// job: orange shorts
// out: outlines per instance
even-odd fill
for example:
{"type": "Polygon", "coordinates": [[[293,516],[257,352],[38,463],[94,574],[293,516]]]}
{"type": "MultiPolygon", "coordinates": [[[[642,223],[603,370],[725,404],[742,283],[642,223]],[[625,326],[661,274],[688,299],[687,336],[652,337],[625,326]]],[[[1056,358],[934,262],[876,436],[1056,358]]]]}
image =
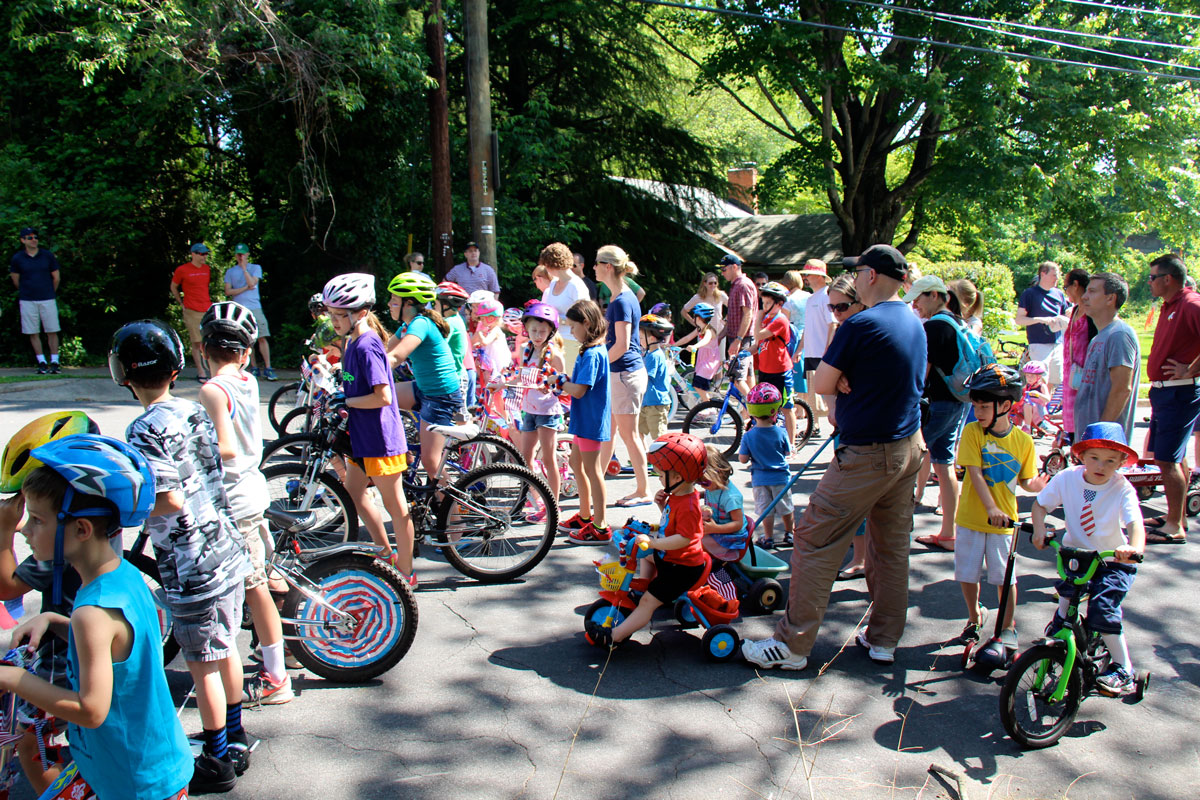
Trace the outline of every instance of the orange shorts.
{"type": "Polygon", "coordinates": [[[364,472],[369,477],[386,476],[398,474],[404,472],[407,467],[407,459],[405,453],[389,457],[366,457],[362,459],[364,472]]]}

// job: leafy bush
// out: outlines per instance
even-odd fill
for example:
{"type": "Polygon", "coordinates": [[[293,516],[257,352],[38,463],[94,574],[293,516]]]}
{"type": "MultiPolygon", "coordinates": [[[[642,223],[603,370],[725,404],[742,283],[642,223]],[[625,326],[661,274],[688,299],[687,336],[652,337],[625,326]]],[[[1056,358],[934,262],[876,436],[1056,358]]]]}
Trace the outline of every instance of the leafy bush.
{"type": "Polygon", "coordinates": [[[1016,304],[1012,272],[1004,265],[970,261],[953,261],[934,263],[915,256],[911,261],[923,274],[940,276],[947,283],[953,280],[963,278],[970,280],[983,295],[983,325],[985,338],[993,339],[1002,331],[1013,330],[1016,304]]]}

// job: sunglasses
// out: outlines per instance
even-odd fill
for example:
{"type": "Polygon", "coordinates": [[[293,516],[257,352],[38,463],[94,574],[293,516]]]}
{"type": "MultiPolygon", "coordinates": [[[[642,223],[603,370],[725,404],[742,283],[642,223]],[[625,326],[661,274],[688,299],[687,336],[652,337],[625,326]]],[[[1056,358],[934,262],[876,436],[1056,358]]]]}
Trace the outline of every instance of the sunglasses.
{"type": "Polygon", "coordinates": [[[419,266],[423,266],[425,262],[422,260],[420,261],[416,261],[410,262],[413,264],[419,266]]]}
{"type": "Polygon", "coordinates": [[[1168,273],[1162,273],[1158,274],[1148,274],[1148,281],[1153,282],[1160,278],[1165,277],[1168,273]]]}
{"type": "Polygon", "coordinates": [[[856,304],[855,302],[842,302],[844,303],[828,304],[828,308],[830,312],[843,313],[848,311],[852,306],[856,304]]]}

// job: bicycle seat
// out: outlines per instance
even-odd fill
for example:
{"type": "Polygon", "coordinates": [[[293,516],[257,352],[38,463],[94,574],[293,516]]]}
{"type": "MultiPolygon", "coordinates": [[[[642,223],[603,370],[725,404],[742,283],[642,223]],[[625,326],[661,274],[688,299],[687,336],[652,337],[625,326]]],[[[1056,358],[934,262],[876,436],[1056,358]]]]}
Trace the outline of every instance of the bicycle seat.
{"type": "Polygon", "coordinates": [[[316,515],[311,512],[291,512],[282,510],[269,505],[264,512],[264,517],[273,525],[286,532],[292,533],[304,531],[312,527],[316,521],[316,515]]]}
{"type": "Polygon", "coordinates": [[[428,429],[432,432],[457,441],[461,441],[473,438],[480,433],[479,426],[473,422],[465,422],[467,423],[456,425],[429,425],[428,429]]]}

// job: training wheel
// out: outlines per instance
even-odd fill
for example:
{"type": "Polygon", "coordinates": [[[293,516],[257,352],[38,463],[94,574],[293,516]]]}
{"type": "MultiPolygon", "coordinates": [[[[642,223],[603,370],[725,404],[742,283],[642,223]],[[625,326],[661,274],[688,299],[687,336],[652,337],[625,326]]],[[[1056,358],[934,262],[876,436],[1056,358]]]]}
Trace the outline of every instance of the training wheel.
{"type": "Polygon", "coordinates": [[[760,578],[753,583],[748,593],[748,598],[751,604],[756,607],[763,613],[770,613],[783,607],[785,599],[781,584],[776,580],[769,578],[760,578]]]}
{"type": "Polygon", "coordinates": [[[720,624],[710,628],[705,632],[702,641],[705,652],[709,658],[718,661],[724,661],[734,656],[740,649],[740,637],[732,626],[725,624],[720,624]]]}
{"type": "Polygon", "coordinates": [[[1145,696],[1149,688],[1151,680],[1151,674],[1149,670],[1144,670],[1138,673],[1135,683],[1135,691],[1133,695],[1133,702],[1140,702],[1145,696]]]}

